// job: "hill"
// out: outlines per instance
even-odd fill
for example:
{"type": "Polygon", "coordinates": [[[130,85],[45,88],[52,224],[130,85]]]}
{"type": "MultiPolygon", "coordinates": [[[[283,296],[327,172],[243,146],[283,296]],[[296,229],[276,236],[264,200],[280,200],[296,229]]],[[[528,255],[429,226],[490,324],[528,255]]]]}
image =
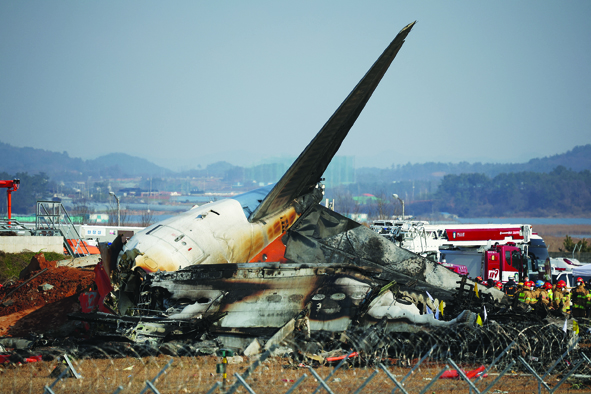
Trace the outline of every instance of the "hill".
{"type": "Polygon", "coordinates": [[[111,175],[110,177],[115,177],[130,176],[134,177],[139,176],[158,176],[163,177],[175,174],[173,171],[157,165],[145,159],[133,156],[123,153],[111,153],[85,162],[86,171],[90,172],[93,167],[106,173],[107,177],[111,174],[121,174],[118,176],[111,175]]]}
{"type": "Polygon", "coordinates": [[[525,163],[511,163],[507,164],[487,163],[470,163],[466,162],[452,163],[431,162],[418,164],[411,164],[399,165],[384,169],[372,167],[360,168],[356,170],[357,179],[362,179],[366,182],[385,182],[409,180],[438,180],[446,175],[474,173],[484,174],[490,177],[494,177],[502,173],[529,172],[535,172],[548,173],[560,166],[576,171],[591,170],[591,144],[578,146],[567,152],[548,157],[532,159],[525,163]]]}
{"type": "Polygon", "coordinates": [[[16,147],[0,142],[0,151],[2,151],[2,160],[0,164],[0,172],[12,174],[26,172],[30,174],[45,173],[54,181],[69,180],[85,180],[89,177],[99,177],[114,178],[144,176],[166,176],[175,174],[170,170],[156,165],[147,160],[122,153],[113,153],[91,160],[84,160],[80,158],[71,158],[66,151],[61,153],[27,147],[23,148],[16,147]]]}
{"type": "MultiPolygon", "coordinates": [[[[148,160],[123,153],[113,153],[90,160],[70,157],[66,151],[61,153],[31,148],[19,148],[0,142],[0,149],[3,153],[3,159],[0,165],[0,172],[11,174],[22,172],[33,174],[44,172],[54,181],[67,181],[86,180],[90,177],[100,178],[151,177],[186,177],[213,176],[223,178],[232,182],[245,182],[250,175],[243,167],[235,166],[226,162],[213,163],[202,169],[196,169],[177,173],[153,163],[148,160]]],[[[576,171],[591,170],[591,143],[583,146],[578,146],[567,152],[548,157],[532,159],[525,163],[498,164],[494,163],[470,163],[466,162],[452,163],[430,162],[426,163],[398,165],[387,168],[364,167],[355,170],[357,179],[363,179],[363,183],[384,183],[409,180],[439,181],[446,175],[456,175],[470,173],[484,174],[489,177],[494,177],[502,173],[529,172],[548,173],[559,166],[576,171]]]]}

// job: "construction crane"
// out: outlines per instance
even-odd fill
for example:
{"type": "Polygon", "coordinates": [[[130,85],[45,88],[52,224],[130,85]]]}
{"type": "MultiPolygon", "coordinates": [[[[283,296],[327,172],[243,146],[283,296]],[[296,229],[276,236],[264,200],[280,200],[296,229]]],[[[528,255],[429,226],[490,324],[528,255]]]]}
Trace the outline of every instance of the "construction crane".
{"type": "Polygon", "coordinates": [[[7,205],[8,225],[12,224],[11,223],[11,193],[14,191],[18,190],[18,189],[20,185],[20,179],[16,179],[12,180],[0,180],[0,188],[7,188],[7,205]]]}

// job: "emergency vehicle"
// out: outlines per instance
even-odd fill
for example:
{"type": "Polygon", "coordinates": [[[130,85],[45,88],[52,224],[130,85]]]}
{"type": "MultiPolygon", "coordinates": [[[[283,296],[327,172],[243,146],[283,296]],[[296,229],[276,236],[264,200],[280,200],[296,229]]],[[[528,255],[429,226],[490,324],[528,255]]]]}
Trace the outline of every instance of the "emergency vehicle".
{"type": "Polygon", "coordinates": [[[516,274],[535,280],[541,275],[540,270],[549,256],[544,240],[537,234],[532,232],[532,226],[527,224],[440,224],[434,225],[424,221],[382,220],[376,220],[370,227],[375,231],[389,238],[398,245],[413,252],[436,261],[455,266],[465,266],[470,278],[474,278],[478,276],[488,279],[490,270],[493,278],[497,276],[504,282],[516,274]],[[513,255],[520,251],[521,271],[515,268],[513,261],[513,255]],[[492,260],[493,252],[498,253],[497,260],[492,260]],[[488,260],[484,260],[486,251],[490,252],[488,260]],[[506,252],[510,252],[510,259],[506,258],[506,252]],[[497,249],[500,246],[508,246],[508,248],[497,249]],[[489,270],[487,266],[494,267],[489,270]]]}

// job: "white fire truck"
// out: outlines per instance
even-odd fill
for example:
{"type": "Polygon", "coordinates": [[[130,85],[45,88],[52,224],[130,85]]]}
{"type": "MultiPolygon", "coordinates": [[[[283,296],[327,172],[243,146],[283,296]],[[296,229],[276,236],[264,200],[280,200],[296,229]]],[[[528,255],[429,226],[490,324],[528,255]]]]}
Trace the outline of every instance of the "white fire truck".
{"type": "Polygon", "coordinates": [[[544,240],[537,234],[533,233],[531,225],[523,224],[442,224],[432,225],[425,221],[377,220],[369,227],[389,238],[403,248],[431,259],[452,266],[466,266],[469,277],[474,278],[479,275],[485,280],[489,279],[505,281],[517,274],[519,281],[526,278],[535,279],[544,274],[543,266],[549,256],[544,240]]]}

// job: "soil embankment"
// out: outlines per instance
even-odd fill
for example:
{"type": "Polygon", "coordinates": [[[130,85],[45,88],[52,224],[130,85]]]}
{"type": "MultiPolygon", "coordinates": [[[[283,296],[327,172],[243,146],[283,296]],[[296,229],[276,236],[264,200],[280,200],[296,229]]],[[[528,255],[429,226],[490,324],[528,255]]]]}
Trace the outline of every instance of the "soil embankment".
{"type": "Polygon", "coordinates": [[[42,333],[56,330],[67,322],[67,314],[81,310],[77,295],[92,288],[94,281],[94,273],[92,269],[84,269],[64,267],[56,267],[56,261],[46,261],[42,253],[33,257],[30,264],[22,270],[21,278],[0,288],[0,335],[23,336],[29,333],[42,333]],[[32,277],[39,273],[38,277],[32,277]]]}

